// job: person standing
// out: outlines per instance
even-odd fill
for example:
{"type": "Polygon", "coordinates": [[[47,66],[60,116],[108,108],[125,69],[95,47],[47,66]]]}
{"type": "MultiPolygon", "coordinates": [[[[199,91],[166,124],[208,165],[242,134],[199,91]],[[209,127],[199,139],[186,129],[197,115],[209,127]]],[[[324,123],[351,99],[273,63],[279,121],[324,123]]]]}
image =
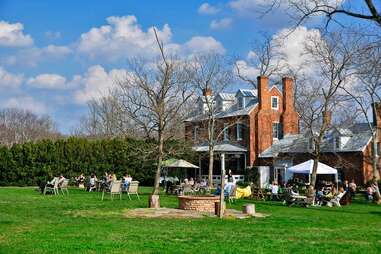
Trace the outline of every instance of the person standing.
{"type": "Polygon", "coordinates": [[[279,201],[278,190],[279,192],[279,187],[275,181],[274,180],[271,186],[271,194],[273,202],[274,200],[279,201]]]}
{"type": "Polygon", "coordinates": [[[357,186],[353,178],[351,182],[349,185],[349,190],[351,199],[353,200],[355,197],[357,186]]]}
{"type": "Polygon", "coordinates": [[[233,177],[231,169],[229,169],[228,172],[228,182],[230,182],[234,183],[234,177],[233,177]]]}

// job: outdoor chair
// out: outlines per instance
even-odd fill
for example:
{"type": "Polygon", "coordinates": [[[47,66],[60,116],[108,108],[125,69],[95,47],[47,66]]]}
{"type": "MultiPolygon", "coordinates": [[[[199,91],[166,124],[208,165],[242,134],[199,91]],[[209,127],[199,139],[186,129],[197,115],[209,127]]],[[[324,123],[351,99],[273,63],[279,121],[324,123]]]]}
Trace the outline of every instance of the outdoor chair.
{"type": "MultiPolygon", "coordinates": [[[[115,199],[114,198],[114,195],[119,195],[120,199],[122,198],[121,181],[115,181],[111,183],[110,190],[111,200],[115,199]]],[[[102,196],[102,200],[103,202],[105,192],[108,190],[104,189],[103,188],[102,196]]]]}
{"type": "Polygon", "coordinates": [[[139,201],[140,199],[140,198],[138,194],[138,190],[139,182],[137,181],[131,181],[129,184],[127,192],[127,194],[130,200],[131,200],[131,198],[130,194],[135,194],[137,197],[139,201]]]}
{"type": "Polygon", "coordinates": [[[231,189],[227,196],[228,202],[230,203],[235,202],[236,198],[236,195],[237,185],[234,185],[231,189]]]}
{"type": "Polygon", "coordinates": [[[51,181],[49,182],[45,185],[43,194],[46,195],[47,192],[50,192],[54,194],[55,195],[59,194],[58,191],[58,177],[56,177],[51,181]]]}
{"type": "Polygon", "coordinates": [[[345,196],[346,192],[346,191],[339,193],[336,197],[330,200],[327,204],[328,206],[332,206],[332,205],[334,206],[341,207],[340,202],[341,199],[345,196]]]}
{"type": "Polygon", "coordinates": [[[183,195],[192,194],[194,191],[192,187],[192,185],[188,184],[184,184],[183,186],[183,190],[181,191],[185,194],[183,195]]]}
{"type": "Polygon", "coordinates": [[[69,194],[68,187],[69,179],[65,179],[59,187],[58,187],[61,191],[63,195],[65,194],[64,192],[65,190],[66,194],[69,194]]]}

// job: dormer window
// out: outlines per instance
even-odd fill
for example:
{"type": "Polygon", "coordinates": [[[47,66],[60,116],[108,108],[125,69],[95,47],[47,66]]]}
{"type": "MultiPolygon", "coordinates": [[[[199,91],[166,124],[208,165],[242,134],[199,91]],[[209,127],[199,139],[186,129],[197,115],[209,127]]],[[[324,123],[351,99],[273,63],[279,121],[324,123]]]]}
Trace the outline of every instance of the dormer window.
{"type": "Polygon", "coordinates": [[[278,101],[279,103],[279,98],[276,96],[271,96],[271,108],[275,110],[278,110],[279,109],[279,105],[278,101]]]}
{"type": "Polygon", "coordinates": [[[245,98],[243,97],[238,97],[238,105],[239,109],[241,109],[245,108],[245,98]]]}
{"type": "Polygon", "coordinates": [[[313,138],[309,138],[308,143],[308,149],[309,151],[313,151],[315,149],[315,145],[314,140],[313,138]]]}
{"type": "Polygon", "coordinates": [[[341,147],[341,140],[340,136],[336,136],[335,138],[334,136],[334,145],[335,149],[340,149],[341,147]]]}

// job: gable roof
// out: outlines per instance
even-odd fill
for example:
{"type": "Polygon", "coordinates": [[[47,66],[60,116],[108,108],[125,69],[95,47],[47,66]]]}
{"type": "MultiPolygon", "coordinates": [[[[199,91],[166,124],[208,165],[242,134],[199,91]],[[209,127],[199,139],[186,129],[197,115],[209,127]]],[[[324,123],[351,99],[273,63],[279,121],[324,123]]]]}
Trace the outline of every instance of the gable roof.
{"type": "Polygon", "coordinates": [[[219,97],[223,100],[226,101],[234,101],[235,99],[235,93],[220,93],[216,96],[219,97]]]}
{"type": "Polygon", "coordinates": [[[245,97],[257,97],[257,90],[255,89],[239,89],[236,94],[236,95],[239,94],[240,94],[245,97]]]}
{"type": "MultiPolygon", "coordinates": [[[[278,154],[283,153],[293,154],[298,153],[307,153],[308,151],[309,138],[308,135],[300,134],[295,135],[287,135],[282,139],[275,141],[272,146],[271,146],[259,155],[260,158],[270,158],[278,156],[278,154]]],[[[321,147],[321,152],[362,152],[369,143],[372,137],[371,131],[362,131],[354,133],[348,129],[348,130],[352,132],[352,136],[348,136],[349,140],[340,148],[336,148],[333,146],[333,142],[332,138],[328,138],[323,140],[321,147]]],[[[354,128],[358,128],[355,125],[354,128]]]]}

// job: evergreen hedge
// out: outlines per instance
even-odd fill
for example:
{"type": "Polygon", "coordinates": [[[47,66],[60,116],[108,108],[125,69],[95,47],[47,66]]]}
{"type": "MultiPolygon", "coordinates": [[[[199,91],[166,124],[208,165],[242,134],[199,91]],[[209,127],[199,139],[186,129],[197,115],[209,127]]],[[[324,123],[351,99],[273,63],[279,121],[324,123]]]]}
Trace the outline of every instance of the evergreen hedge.
{"type": "MultiPolygon", "coordinates": [[[[72,179],[82,173],[88,176],[92,173],[96,173],[98,178],[103,175],[105,171],[110,172],[115,172],[119,179],[126,172],[130,173],[135,179],[146,185],[153,185],[155,166],[155,141],[151,140],[131,139],[111,139],[91,140],[84,138],[79,138],[73,137],[55,141],[45,140],[32,143],[16,144],[9,148],[2,146],[0,148],[0,185],[16,185],[21,186],[34,185],[39,181],[44,181],[49,179],[62,173],[66,178],[72,179]]],[[[177,140],[171,140],[165,148],[169,158],[182,158],[193,162],[196,156],[184,142],[177,140]]]]}

